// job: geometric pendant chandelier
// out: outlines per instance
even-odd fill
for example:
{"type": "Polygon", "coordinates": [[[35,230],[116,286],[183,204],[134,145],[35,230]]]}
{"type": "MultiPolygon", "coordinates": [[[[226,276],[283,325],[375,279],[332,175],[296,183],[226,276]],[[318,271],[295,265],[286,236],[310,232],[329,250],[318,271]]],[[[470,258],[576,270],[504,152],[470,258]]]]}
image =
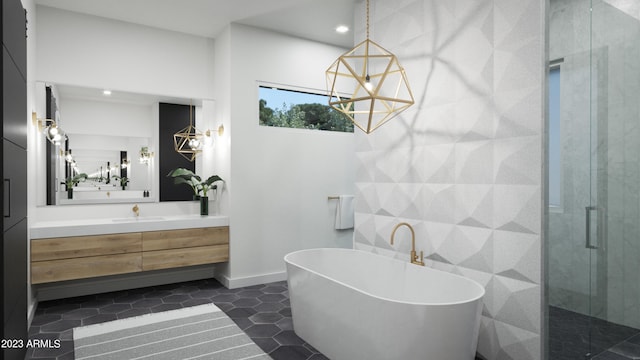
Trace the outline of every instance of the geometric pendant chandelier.
{"type": "Polygon", "coordinates": [[[192,111],[193,108],[190,101],[189,126],[181,130],[174,134],[174,145],[175,151],[190,161],[193,162],[198,154],[202,152],[203,137],[203,133],[193,126],[192,111]]]}
{"type": "Polygon", "coordinates": [[[339,57],[326,71],[327,89],[330,94],[329,105],[336,110],[342,113],[367,135],[415,103],[408,83],[404,69],[399,63],[396,56],[369,39],[369,0],[366,1],[366,39],[355,47],[339,57]]]}

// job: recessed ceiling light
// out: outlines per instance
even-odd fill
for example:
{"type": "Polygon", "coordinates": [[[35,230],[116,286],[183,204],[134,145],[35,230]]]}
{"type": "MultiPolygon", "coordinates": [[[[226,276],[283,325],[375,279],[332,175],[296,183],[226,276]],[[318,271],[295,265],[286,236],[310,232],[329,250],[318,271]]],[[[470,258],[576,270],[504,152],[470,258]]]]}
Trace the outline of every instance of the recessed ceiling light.
{"type": "Polygon", "coordinates": [[[103,94],[107,96],[110,95],[111,95],[111,91],[109,90],[105,90],[107,89],[103,90],[103,94]]]}
{"type": "Polygon", "coordinates": [[[345,25],[338,25],[340,26],[336,27],[335,31],[339,33],[343,34],[349,31],[349,27],[345,25]]]}

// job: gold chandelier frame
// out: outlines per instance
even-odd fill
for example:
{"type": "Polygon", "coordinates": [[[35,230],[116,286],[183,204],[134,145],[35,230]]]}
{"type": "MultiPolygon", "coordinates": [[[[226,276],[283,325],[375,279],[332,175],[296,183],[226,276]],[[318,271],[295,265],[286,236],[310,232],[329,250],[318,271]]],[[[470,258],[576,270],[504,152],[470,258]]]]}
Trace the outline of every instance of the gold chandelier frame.
{"type": "Polygon", "coordinates": [[[174,150],[191,162],[195,160],[198,154],[202,153],[203,135],[204,134],[193,125],[193,115],[192,117],[193,107],[190,101],[189,110],[189,126],[186,127],[177,132],[173,135],[174,139],[174,150]]]}
{"type": "Polygon", "coordinates": [[[365,133],[369,134],[394,117],[414,104],[414,98],[410,88],[404,68],[400,64],[396,56],[369,39],[369,0],[366,1],[366,39],[341,56],[326,70],[327,88],[330,94],[329,105],[336,110],[342,113],[365,133]],[[346,92],[342,89],[354,89],[346,92]]]}

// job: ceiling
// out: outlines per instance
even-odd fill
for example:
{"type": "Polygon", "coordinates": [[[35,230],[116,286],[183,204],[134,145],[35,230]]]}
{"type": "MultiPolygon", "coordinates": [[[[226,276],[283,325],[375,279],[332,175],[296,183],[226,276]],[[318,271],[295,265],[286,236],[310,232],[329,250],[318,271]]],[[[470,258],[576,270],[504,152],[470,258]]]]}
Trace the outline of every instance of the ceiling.
{"type": "Polygon", "coordinates": [[[353,33],[339,34],[334,31],[338,25],[346,25],[353,30],[354,5],[364,0],[35,0],[36,4],[133,23],[206,37],[215,38],[229,23],[234,22],[249,25],[346,48],[350,48],[354,45],[353,33]]]}

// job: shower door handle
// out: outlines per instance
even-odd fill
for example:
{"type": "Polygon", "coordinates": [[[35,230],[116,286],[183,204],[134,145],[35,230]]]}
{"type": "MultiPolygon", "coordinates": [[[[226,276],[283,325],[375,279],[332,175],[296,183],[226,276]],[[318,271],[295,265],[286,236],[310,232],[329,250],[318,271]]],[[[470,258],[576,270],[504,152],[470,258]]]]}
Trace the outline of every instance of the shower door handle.
{"type": "Polygon", "coordinates": [[[597,212],[598,208],[594,206],[588,206],[585,208],[586,224],[586,236],[585,247],[588,249],[598,249],[598,245],[592,245],[591,242],[591,212],[595,210],[596,210],[597,212]]]}

